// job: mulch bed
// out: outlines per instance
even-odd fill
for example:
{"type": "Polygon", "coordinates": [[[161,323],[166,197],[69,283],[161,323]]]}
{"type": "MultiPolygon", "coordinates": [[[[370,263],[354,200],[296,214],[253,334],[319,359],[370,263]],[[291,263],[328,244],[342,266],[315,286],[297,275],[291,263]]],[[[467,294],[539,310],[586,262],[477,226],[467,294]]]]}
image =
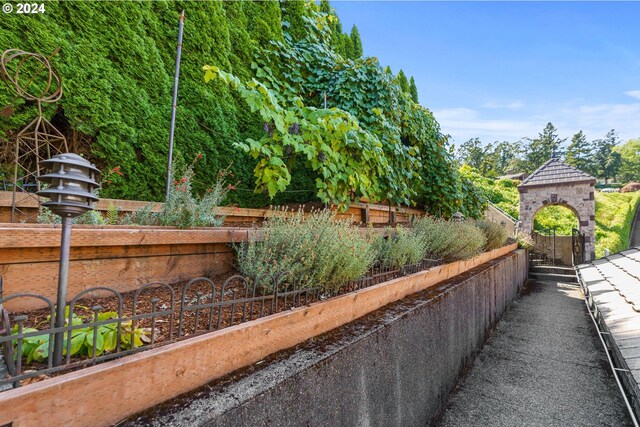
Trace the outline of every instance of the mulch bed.
{"type": "MultiPolygon", "coordinates": [[[[183,291],[189,282],[185,281],[166,286],[148,288],[139,293],[136,303],[136,315],[149,314],[155,312],[172,311],[173,315],[167,314],[137,320],[136,327],[145,329],[150,337],[153,333],[153,345],[161,345],[248,321],[310,303],[317,299],[315,295],[303,295],[298,299],[291,296],[278,298],[276,305],[271,294],[262,292],[260,288],[251,286],[248,291],[243,281],[239,278],[229,281],[222,294],[223,283],[239,272],[232,271],[225,274],[212,277],[214,302],[238,300],[238,299],[264,296],[265,300],[252,302],[239,302],[219,307],[194,309],[195,305],[211,303],[212,299],[212,288],[210,283],[204,280],[192,283],[184,294],[184,308],[181,322],[180,315],[183,299],[183,291]],[[173,289],[173,306],[169,288],[173,289]]],[[[87,323],[94,319],[95,309],[98,313],[111,312],[118,312],[119,299],[112,294],[101,292],[101,294],[79,300],[72,311],[87,323]]],[[[27,319],[22,326],[45,330],[50,324],[48,307],[22,312],[11,313],[10,317],[13,325],[15,316],[26,315],[27,319]]],[[[134,295],[137,291],[122,293],[122,317],[132,317],[134,295]]],[[[46,363],[33,362],[28,365],[23,365],[23,371],[46,369],[46,363]]],[[[22,385],[46,379],[48,375],[23,380],[22,385]]],[[[82,357],[72,357],[71,362],[82,360],[82,357]]],[[[49,375],[55,376],[65,372],[60,372],[49,375]]]]}
{"type": "MultiPolygon", "coordinates": [[[[137,320],[135,327],[146,330],[149,337],[142,348],[151,344],[155,346],[166,344],[248,321],[308,304],[331,295],[302,294],[298,297],[290,296],[280,296],[275,302],[270,292],[262,292],[261,288],[251,285],[247,288],[243,280],[239,277],[226,281],[239,273],[235,271],[209,278],[213,284],[213,302],[234,302],[227,305],[194,309],[195,305],[211,303],[212,299],[212,284],[203,280],[194,282],[182,293],[190,282],[186,281],[164,286],[146,288],[138,293],[136,300],[136,315],[150,314],[155,312],[170,311],[174,314],[157,315],[154,319],[149,317],[137,320]],[[236,301],[240,299],[265,296],[263,301],[246,302],[236,301]],[[179,314],[185,301],[182,319],[179,314]],[[171,299],[171,290],[173,290],[173,306],[171,299]],[[149,341],[153,334],[153,342],[149,341]]],[[[118,312],[120,301],[114,294],[98,291],[95,295],[81,299],[75,304],[73,312],[87,323],[92,321],[96,313],[118,312]]],[[[15,323],[14,318],[19,315],[26,315],[27,319],[22,326],[45,330],[50,326],[50,312],[48,308],[10,313],[11,323],[15,323]]],[[[137,291],[122,293],[122,318],[130,318],[133,313],[133,301],[137,291]]],[[[374,271],[375,283],[380,283],[397,277],[397,271],[374,271]]],[[[21,385],[34,383],[69,371],[56,372],[22,380],[21,385]]],[[[46,363],[32,362],[23,365],[22,372],[43,370],[47,367],[46,363]]],[[[72,356],[71,363],[86,360],[90,364],[92,360],[79,356],[72,356]]],[[[336,295],[352,291],[356,289],[352,286],[341,289],[336,295]]]]}

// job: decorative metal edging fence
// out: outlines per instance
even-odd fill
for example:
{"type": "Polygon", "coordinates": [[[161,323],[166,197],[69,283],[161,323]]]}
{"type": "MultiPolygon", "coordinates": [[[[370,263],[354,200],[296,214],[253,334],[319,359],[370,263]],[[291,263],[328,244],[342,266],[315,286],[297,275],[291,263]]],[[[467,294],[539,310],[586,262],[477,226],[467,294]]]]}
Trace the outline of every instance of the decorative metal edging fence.
{"type": "Polygon", "coordinates": [[[0,378],[0,386],[10,384],[17,388],[25,380],[84,367],[164,345],[229,326],[264,317],[286,309],[302,306],[337,295],[365,288],[399,277],[415,273],[439,265],[442,261],[426,259],[418,263],[395,269],[383,263],[376,263],[365,276],[330,292],[323,291],[321,287],[303,288],[298,280],[286,272],[273,275],[263,274],[252,278],[236,275],[229,277],[219,287],[207,277],[197,277],[184,284],[178,293],[174,286],[159,282],[149,283],[132,292],[122,293],[108,287],[93,287],[78,293],[69,303],[64,327],[55,327],[55,304],[49,298],[33,293],[18,293],[3,297],[1,276],[0,279],[0,345],[9,373],[6,378],[0,378]],[[18,298],[37,298],[46,303],[47,308],[13,315],[3,308],[3,303],[18,298]],[[64,352],[62,365],[54,367],[53,350],[55,334],[62,334],[64,352]],[[86,298],[104,301],[111,299],[110,305],[116,308],[108,311],[99,303],[86,308],[80,304],[86,298]],[[43,322],[33,318],[34,313],[41,317],[48,313],[43,322]],[[78,346],[83,346],[85,353],[78,357],[78,346]],[[154,294],[150,299],[144,299],[145,294],[154,294]],[[25,350],[32,355],[25,357],[25,350]]]}

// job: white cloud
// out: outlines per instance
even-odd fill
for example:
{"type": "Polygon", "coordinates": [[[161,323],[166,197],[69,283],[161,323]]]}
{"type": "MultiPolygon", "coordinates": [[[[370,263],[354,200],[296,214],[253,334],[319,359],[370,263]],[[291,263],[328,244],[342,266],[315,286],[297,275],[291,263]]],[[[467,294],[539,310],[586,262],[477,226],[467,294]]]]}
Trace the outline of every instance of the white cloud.
{"type": "Polygon", "coordinates": [[[483,104],[483,108],[492,109],[520,110],[526,105],[521,101],[502,102],[490,101],[483,104]]]}
{"type": "Polygon", "coordinates": [[[525,118],[520,118],[514,119],[508,118],[483,118],[479,111],[467,108],[452,108],[433,111],[434,115],[440,124],[443,133],[451,135],[455,143],[459,144],[471,138],[478,137],[484,142],[488,143],[500,140],[510,140],[515,141],[526,136],[535,136],[541,130],[545,123],[543,123],[541,127],[538,121],[532,121],[525,118]]]}
{"type": "Polygon", "coordinates": [[[571,118],[570,122],[576,130],[583,130],[589,139],[596,139],[604,137],[609,130],[615,129],[622,140],[640,137],[640,102],[628,104],[604,104],[584,105],[577,108],[566,108],[561,111],[567,121],[571,118]]]}
{"type": "Polygon", "coordinates": [[[640,90],[631,90],[626,92],[625,93],[625,94],[631,97],[635,98],[640,99],[640,90]]]}
{"type": "Polygon", "coordinates": [[[443,133],[451,135],[456,146],[471,138],[477,137],[486,143],[505,140],[514,142],[526,137],[535,138],[543,129],[547,122],[552,122],[556,127],[561,138],[570,138],[581,129],[590,140],[604,137],[609,130],[615,129],[622,141],[640,137],[640,102],[633,102],[628,104],[614,103],[591,104],[575,101],[529,107],[517,111],[488,109],[473,109],[465,107],[446,108],[432,111],[440,124],[443,133]]]}

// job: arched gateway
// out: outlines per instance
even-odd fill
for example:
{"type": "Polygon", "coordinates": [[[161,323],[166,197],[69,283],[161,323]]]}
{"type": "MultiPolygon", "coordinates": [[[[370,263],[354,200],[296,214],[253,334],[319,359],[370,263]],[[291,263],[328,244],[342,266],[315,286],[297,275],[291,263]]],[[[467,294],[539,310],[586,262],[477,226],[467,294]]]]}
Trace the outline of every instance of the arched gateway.
{"type": "Polygon", "coordinates": [[[527,232],[531,232],[533,228],[533,218],[538,211],[546,206],[555,205],[565,206],[573,211],[579,219],[579,231],[584,234],[584,243],[585,261],[595,259],[595,202],[594,195],[596,179],[592,176],[560,161],[556,158],[551,158],[525,179],[518,187],[520,195],[520,213],[521,229],[527,232]]]}

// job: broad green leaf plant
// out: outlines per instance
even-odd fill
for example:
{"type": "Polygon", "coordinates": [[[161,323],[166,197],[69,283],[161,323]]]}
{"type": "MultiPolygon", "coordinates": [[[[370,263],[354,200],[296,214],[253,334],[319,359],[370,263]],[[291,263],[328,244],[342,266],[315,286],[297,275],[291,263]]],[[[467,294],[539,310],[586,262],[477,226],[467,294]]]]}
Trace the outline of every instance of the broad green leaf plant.
{"type": "MultiPolygon", "coordinates": [[[[71,347],[70,356],[96,357],[115,350],[117,346],[118,330],[118,323],[114,320],[115,322],[97,326],[97,334],[94,334],[94,326],[89,326],[82,328],[74,329],[71,334],[71,347]],[[96,342],[94,354],[94,335],[96,342]]],[[[22,344],[22,352],[21,356],[26,358],[26,363],[46,361],[49,356],[49,350],[50,334],[42,334],[24,338],[22,344]]],[[[134,346],[138,347],[150,342],[149,332],[141,328],[132,328],[132,321],[120,322],[120,341],[122,349],[130,349],[133,335],[134,346]]],[[[118,317],[116,312],[104,312],[97,315],[98,322],[114,319],[118,317]]],[[[74,313],[71,324],[75,326],[84,325],[84,320],[74,313]]],[[[63,355],[67,356],[67,333],[65,332],[63,344],[63,355]]],[[[22,334],[38,332],[38,328],[23,328],[22,334]]],[[[68,326],[69,310],[67,305],[65,316],[65,326],[68,326]]],[[[13,336],[18,333],[18,325],[14,325],[11,332],[13,336]]],[[[14,343],[14,350],[17,346],[17,339],[14,343]]]]}
{"type": "Polygon", "coordinates": [[[263,121],[263,136],[259,139],[250,138],[235,144],[259,161],[255,168],[256,190],[273,196],[285,190],[291,181],[291,168],[300,161],[315,177],[317,197],[324,202],[345,206],[354,198],[363,197],[378,201],[387,200],[393,203],[417,204],[433,213],[449,217],[461,204],[461,187],[448,142],[430,111],[413,101],[408,93],[402,91],[390,70],[383,69],[375,58],[345,59],[329,46],[331,16],[316,12],[304,18],[307,30],[304,38],[294,40],[286,31],[282,40],[272,42],[270,47],[263,50],[252,65],[256,78],[243,80],[215,65],[204,65],[205,81],[220,80],[237,93],[253,113],[257,113],[263,121]]]}

